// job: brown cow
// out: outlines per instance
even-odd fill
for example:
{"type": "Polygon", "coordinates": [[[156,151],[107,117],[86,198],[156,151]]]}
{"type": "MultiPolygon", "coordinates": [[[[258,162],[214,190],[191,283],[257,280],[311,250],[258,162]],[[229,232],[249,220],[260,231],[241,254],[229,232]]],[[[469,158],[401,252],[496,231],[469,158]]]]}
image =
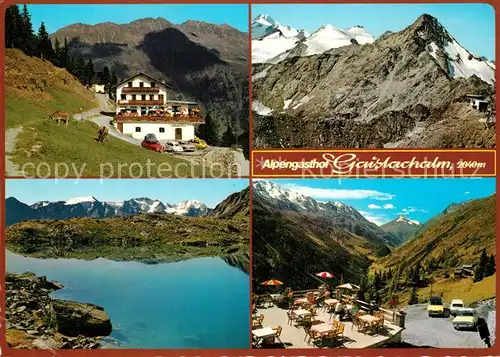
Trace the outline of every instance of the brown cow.
{"type": "Polygon", "coordinates": [[[70,118],[68,112],[60,110],[58,110],[50,115],[48,119],[57,121],[58,125],[59,125],[61,121],[64,122],[66,127],[68,126],[70,118]]]}
{"type": "Polygon", "coordinates": [[[108,128],[105,126],[99,126],[97,133],[97,137],[96,140],[97,142],[101,142],[108,141],[108,128]]]}

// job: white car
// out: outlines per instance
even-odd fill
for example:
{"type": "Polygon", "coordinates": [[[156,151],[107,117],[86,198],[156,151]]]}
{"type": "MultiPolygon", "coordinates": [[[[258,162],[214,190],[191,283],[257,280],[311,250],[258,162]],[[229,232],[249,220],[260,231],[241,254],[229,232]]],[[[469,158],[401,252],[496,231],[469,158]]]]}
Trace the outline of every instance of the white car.
{"type": "Polygon", "coordinates": [[[476,329],[479,317],[478,316],[475,309],[471,308],[462,308],[457,311],[457,316],[453,319],[452,324],[456,330],[463,329],[476,329]]]}
{"type": "Polygon", "coordinates": [[[450,314],[454,316],[456,316],[458,310],[465,307],[463,300],[458,299],[454,299],[451,301],[450,308],[450,314]]]}
{"type": "Polygon", "coordinates": [[[166,143],[165,147],[167,151],[179,152],[183,152],[184,150],[183,148],[178,142],[174,141],[170,141],[166,143]]]}

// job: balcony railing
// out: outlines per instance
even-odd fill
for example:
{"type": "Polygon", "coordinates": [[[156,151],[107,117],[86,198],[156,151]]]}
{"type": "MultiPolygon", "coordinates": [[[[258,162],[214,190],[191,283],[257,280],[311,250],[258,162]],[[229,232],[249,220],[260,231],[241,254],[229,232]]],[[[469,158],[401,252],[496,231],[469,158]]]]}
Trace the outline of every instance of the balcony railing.
{"type": "Polygon", "coordinates": [[[123,93],[157,93],[159,92],[159,88],[155,87],[124,87],[122,90],[123,93]]]}
{"type": "Polygon", "coordinates": [[[134,106],[135,105],[141,106],[142,105],[164,105],[163,100],[119,100],[118,103],[120,105],[134,106]]]}
{"type": "Polygon", "coordinates": [[[163,116],[155,115],[144,115],[140,116],[135,113],[129,114],[120,114],[115,116],[114,120],[118,122],[136,122],[140,121],[151,122],[163,122],[186,123],[197,123],[201,124],[205,123],[205,118],[201,116],[189,115],[181,115],[171,116],[167,115],[163,116]]]}

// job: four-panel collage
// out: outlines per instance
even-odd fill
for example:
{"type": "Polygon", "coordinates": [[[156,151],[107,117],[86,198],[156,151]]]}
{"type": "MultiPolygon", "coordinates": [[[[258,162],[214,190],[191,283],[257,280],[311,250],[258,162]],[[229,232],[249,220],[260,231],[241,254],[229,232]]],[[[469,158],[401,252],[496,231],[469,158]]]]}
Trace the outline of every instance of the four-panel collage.
{"type": "Polygon", "coordinates": [[[3,231],[0,249],[0,354],[20,356],[39,349],[65,357],[72,350],[99,350],[105,354],[120,356],[127,350],[158,357],[162,352],[269,355],[277,350],[284,355],[324,353],[332,348],[347,356],[361,349],[398,349],[405,355],[433,353],[428,349],[466,349],[471,353],[496,346],[496,153],[495,8],[488,4],[304,4],[0,4],[5,16],[3,54],[4,140],[3,231]],[[355,174],[338,174],[327,161],[319,174],[305,169],[286,174],[254,175],[271,153],[277,169],[327,157],[346,167],[342,153],[360,163],[355,174]]]}

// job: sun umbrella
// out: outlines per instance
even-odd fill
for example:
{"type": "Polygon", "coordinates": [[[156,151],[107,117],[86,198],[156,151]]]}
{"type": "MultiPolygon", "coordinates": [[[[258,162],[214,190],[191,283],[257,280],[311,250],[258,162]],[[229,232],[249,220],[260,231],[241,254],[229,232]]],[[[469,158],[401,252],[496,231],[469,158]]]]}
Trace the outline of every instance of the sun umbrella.
{"type": "Polygon", "coordinates": [[[316,277],[317,276],[321,278],[333,278],[334,275],[332,273],[326,272],[319,272],[321,273],[316,273],[316,277]]]}
{"type": "Polygon", "coordinates": [[[276,286],[283,285],[284,283],[280,281],[275,279],[271,279],[271,280],[264,281],[261,285],[272,286],[276,286]]]}
{"type": "Polygon", "coordinates": [[[349,283],[345,283],[347,284],[344,284],[337,286],[337,289],[343,289],[356,291],[360,289],[360,287],[354,284],[349,283]]]}

